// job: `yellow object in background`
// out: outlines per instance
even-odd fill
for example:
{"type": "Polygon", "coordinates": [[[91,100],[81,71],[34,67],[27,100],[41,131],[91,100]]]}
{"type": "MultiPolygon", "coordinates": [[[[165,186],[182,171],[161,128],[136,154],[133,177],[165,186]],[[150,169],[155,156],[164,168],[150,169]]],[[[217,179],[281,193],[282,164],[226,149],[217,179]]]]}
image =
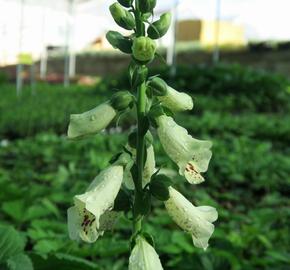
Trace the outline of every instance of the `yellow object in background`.
{"type": "Polygon", "coordinates": [[[28,53],[22,53],[18,55],[18,62],[19,64],[28,65],[32,65],[33,63],[33,59],[32,54],[28,53]]]}
{"type": "MultiPolygon", "coordinates": [[[[177,29],[177,41],[194,41],[198,42],[203,47],[210,47],[215,45],[216,41],[216,26],[217,22],[213,21],[201,20],[184,20],[178,22],[177,29]]],[[[234,46],[238,46],[242,47],[246,45],[246,41],[245,37],[244,28],[242,25],[235,24],[231,22],[221,21],[219,24],[219,30],[218,45],[223,46],[227,45],[234,46]]]]}

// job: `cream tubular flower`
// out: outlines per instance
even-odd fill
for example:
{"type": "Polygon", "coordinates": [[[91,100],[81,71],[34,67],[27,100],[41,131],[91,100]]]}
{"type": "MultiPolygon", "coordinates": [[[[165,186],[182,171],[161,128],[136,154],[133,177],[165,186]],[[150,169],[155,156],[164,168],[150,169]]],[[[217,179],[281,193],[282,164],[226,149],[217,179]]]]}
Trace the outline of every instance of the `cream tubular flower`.
{"type": "Polygon", "coordinates": [[[209,237],[210,238],[214,231],[214,226],[212,222],[216,221],[218,217],[218,214],[215,208],[208,206],[203,206],[197,207],[192,204],[181,194],[173,188],[169,187],[170,198],[165,202],[165,206],[168,212],[168,213],[178,226],[179,226],[185,231],[192,235],[193,242],[196,247],[206,249],[208,246],[209,237]]]}
{"type": "Polygon", "coordinates": [[[158,96],[158,100],[160,101],[163,106],[168,108],[172,111],[175,112],[179,111],[192,110],[193,108],[193,101],[191,97],[187,94],[182,92],[179,92],[167,85],[167,88],[166,95],[162,96],[158,96]]]}
{"type": "Polygon", "coordinates": [[[133,249],[129,259],[129,270],[163,270],[160,260],[158,255],[152,246],[143,238],[139,236],[140,237],[137,237],[135,246],[133,249]]]}
{"type": "Polygon", "coordinates": [[[165,115],[163,115],[156,118],[156,120],[158,125],[157,132],[162,145],[164,149],[167,154],[179,167],[179,174],[185,176],[188,182],[192,184],[198,184],[204,181],[204,179],[201,174],[202,172],[206,172],[208,168],[208,165],[212,155],[212,153],[210,149],[213,144],[209,141],[204,141],[195,139],[189,135],[186,129],[176,124],[173,118],[169,117],[165,115]]]}
{"type": "Polygon", "coordinates": [[[82,240],[89,243],[95,242],[99,236],[103,234],[105,230],[107,230],[111,228],[118,215],[116,212],[111,211],[113,207],[115,198],[116,198],[121,186],[123,179],[123,166],[119,165],[112,165],[100,173],[93,181],[87,190],[84,194],[75,196],[74,199],[75,206],[68,209],[68,225],[69,235],[72,240],[82,240]]]}
{"type": "Polygon", "coordinates": [[[104,103],[89,111],[85,112],[81,114],[72,114],[70,117],[70,121],[68,129],[68,138],[73,139],[79,138],[88,135],[95,134],[105,129],[114,118],[117,114],[115,109],[108,103],[104,103]]]}
{"type": "MultiPolygon", "coordinates": [[[[147,149],[147,158],[144,167],[143,174],[142,183],[143,189],[150,181],[151,177],[155,171],[155,160],[154,149],[152,145],[150,145],[147,149]]],[[[124,179],[124,183],[127,188],[133,190],[134,188],[134,184],[132,176],[130,170],[132,166],[125,172],[124,179]]],[[[136,160],[136,150],[128,146],[126,147],[130,149],[129,150],[133,155],[133,160],[136,160]]]]}

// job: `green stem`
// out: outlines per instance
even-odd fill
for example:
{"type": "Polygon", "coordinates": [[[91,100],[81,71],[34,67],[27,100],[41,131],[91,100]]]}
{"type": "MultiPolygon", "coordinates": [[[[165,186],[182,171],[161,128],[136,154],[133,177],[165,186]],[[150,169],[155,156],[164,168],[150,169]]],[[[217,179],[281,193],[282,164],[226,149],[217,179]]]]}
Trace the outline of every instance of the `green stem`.
{"type": "Polygon", "coordinates": [[[136,0],[135,1],[135,10],[134,15],[135,13],[136,29],[136,35],[137,37],[144,36],[145,34],[145,30],[143,22],[141,16],[142,15],[140,11],[139,10],[139,6],[138,2],[140,1],[136,0]]]}
{"type": "MultiPolygon", "coordinates": [[[[137,176],[135,183],[135,190],[134,207],[135,208],[136,203],[142,201],[143,195],[143,191],[142,182],[144,165],[145,137],[144,133],[142,129],[142,122],[144,121],[146,106],[146,86],[144,81],[139,87],[138,85],[137,94],[137,141],[136,162],[138,171],[137,176]]],[[[141,14],[138,7],[138,0],[135,0],[135,10],[136,32],[136,36],[140,36],[144,35],[144,28],[143,23],[141,18],[141,14]]],[[[137,215],[135,210],[134,208],[133,226],[133,233],[134,235],[141,231],[142,225],[142,216],[137,215]]]]}

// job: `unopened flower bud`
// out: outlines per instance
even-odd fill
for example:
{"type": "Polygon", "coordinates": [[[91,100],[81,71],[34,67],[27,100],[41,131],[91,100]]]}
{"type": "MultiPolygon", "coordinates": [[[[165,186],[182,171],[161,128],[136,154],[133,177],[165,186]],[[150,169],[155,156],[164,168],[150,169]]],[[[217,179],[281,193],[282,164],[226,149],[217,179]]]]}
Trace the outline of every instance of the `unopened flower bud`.
{"type": "Polygon", "coordinates": [[[112,4],[109,9],[113,18],[118,25],[128,30],[130,30],[134,29],[135,25],[135,21],[133,16],[130,12],[123,8],[120,4],[116,2],[117,3],[112,4]]]}
{"type": "Polygon", "coordinates": [[[192,109],[194,105],[191,96],[185,93],[177,91],[171,87],[167,85],[167,90],[166,95],[157,97],[163,106],[169,109],[173,112],[176,112],[188,110],[192,110],[192,109]]]}
{"type": "Polygon", "coordinates": [[[142,13],[148,13],[150,12],[151,14],[156,5],[156,0],[139,0],[139,8],[142,13]]]}
{"type": "Polygon", "coordinates": [[[156,43],[151,39],[147,37],[139,37],[134,39],[132,49],[133,55],[135,59],[140,61],[145,62],[152,60],[154,57],[156,49],[156,43]]]}
{"type": "Polygon", "coordinates": [[[156,77],[152,79],[148,84],[149,89],[153,92],[154,95],[159,96],[165,96],[167,92],[167,85],[165,81],[158,77],[156,77]]]}
{"type": "Polygon", "coordinates": [[[132,4],[133,0],[117,0],[121,5],[128,8],[128,7],[132,6],[132,4]]]}
{"type": "Polygon", "coordinates": [[[109,31],[106,35],[106,37],[109,43],[115,48],[116,48],[125,53],[131,54],[132,52],[132,40],[126,37],[125,37],[118,32],[114,31],[109,31]]]}
{"type": "Polygon", "coordinates": [[[161,15],[160,19],[156,21],[151,25],[148,28],[147,32],[149,37],[153,39],[157,39],[160,38],[165,35],[169,28],[171,23],[171,14],[167,12],[162,15],[161,15]]]}
{"type": "Polygon", "coordinates": [[[119,111],[125,110],[126,108],[131,107],[133,102],[133,98],[132,94],[128,91],[120,91],[113,95],[110,101],[111,106],[116,110],[119,111]]]}
{"type": "Polygon", "coordinates": [[[132,84],[134,87],[138,86],[143,83],[146,79],[148,74],[148,68],[144,66],[140,66],[142,67],[137,67],[134,71],[132,77],[132,84]]]}

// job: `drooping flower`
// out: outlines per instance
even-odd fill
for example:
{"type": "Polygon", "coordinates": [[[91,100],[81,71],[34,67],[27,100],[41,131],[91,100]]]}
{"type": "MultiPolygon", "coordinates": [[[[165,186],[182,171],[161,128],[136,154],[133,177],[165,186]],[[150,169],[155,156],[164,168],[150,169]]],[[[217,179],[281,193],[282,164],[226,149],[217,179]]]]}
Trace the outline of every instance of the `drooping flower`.
{"type": "Polygon", "coordinates": [[[204,181],[204,177],[200,174],[207,171],[209,162],[211,158],[212,154],[211,149],[212,143],[209,141],[198,140],[189,135],[186,129],[176,124],[172,117],[169,117],[165,115],[160,115],[162,116],[157,117],[156,121],[158,125],[157,132],[161,143],[164,149],[167,154],[179,167],[179,174],[184,176],[191,184],[198,184],[204,181]]]}
{"type": "Polygon", "coordinates": [[[175,112],[188,110],[192,110],[193,108],[193,101],[191,97],[187,94],[182,92],[179,92],[167,85],[167,88],[166,95],[162,96],[158,96],[158,100],[160,101],[163,106],[168,108],[172,111],[175,112]]]}
{"type": "Polygon", "coordinates": [[[74,206],[68,209],[68,223],[69,235],[72,240],[82,240],[89,243],[95,242],[99,236],[103,235],[104,231],[111,228],[118,215],[115,211],[111,211],[114,205],[114,201],[120,189],[123,179],[123,166],[119,165],[112,165],[100,173],[93,181],[84,194],[75,196],[74,199],[74,206]]]}
{"type": "Polygon", "coordinates": [[[111,121],[113,120],[117,113],[115,109],[108,103],[104,103],[89,111],[85,112],[81,114],[72,114],[70,117],[70,121],[68,129],[68,138],[74,139],[97,133],[101,131],[108,126],[111,121]]]}
{"type": "MultiPolygon", "coordinates": [[[[152,145],[150,145],[147,149],[147,156],[143,171],[142,185],[143,189],[147,183],[148,184],[150,180],[150,179],[153,174],[155,170],[155,160],[154,149],[152,145]]],[[[130,170],[133,164],[132,162],[131,166],[128,166],[126,172],[124,172],[124,182],[125,186],[129,189],[134,189],[134,184],[132,176],[130,170]]],[[[127,147],[129,150],[133,155],[132,159],[136,161],[136,151],[135,149],[128,146],[127,147]]]]}
{"type": "Polygon", "coordinates": [[[168,212],[171,217],[176,223],[179,226],[185,231],[192,235],[193,242],[195,246],[201,248],[206,249],[208,246],[208,242],[210,238],[214,231],[214,226],[212,222],[216,221],[218,217],[218,214],[215,208],[208,206],[203,206],[197,207],[192,204],[180,193],[173,188],[169,187],[170,198],[165,202],[165,206],[168,212]]]}
{"type": "Polygon", "coordinates": [[[138,236],[136,240],[136,242],[135,246],[132,251],[129,260],[129,270],[163,270],[159,257],[155,250],[143,237],[139,236],[138,236]]]}

